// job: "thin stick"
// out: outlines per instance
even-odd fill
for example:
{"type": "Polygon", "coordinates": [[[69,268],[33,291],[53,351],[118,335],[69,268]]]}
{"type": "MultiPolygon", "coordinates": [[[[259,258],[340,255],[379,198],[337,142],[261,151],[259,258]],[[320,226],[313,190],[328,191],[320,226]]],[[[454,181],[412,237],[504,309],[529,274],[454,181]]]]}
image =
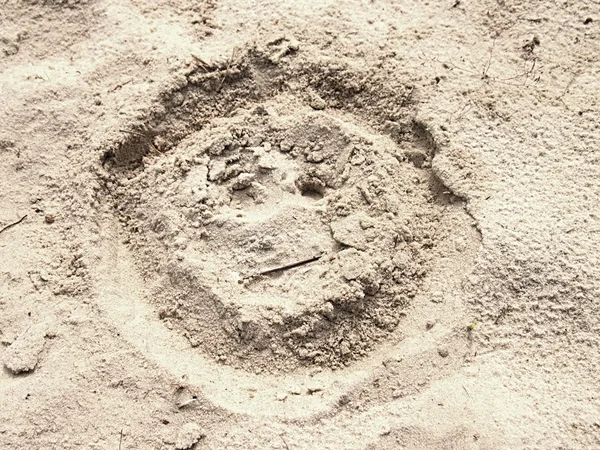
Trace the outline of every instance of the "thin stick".
{"type": "Polygon", "coordinates": [[[107,92],[113,92],[132,82],[134,80],[132,79],[129,80],[121,84],[116,85],[114,88],[108,90],[110,91],[107,92]]]}
{"type": "Polygon", "coordinates": [[[8,225],[7,225],[1,229],[0,228],[0,233],[1,233],[14,226],[22,222],[27,216],[27,215],[22,216],[19,220],[8,225]]]}
{"type": "Polygon", "coordinates": [[[145,135],[141,133],[133,131],[123,129],[119,129],[120,132],[122,132],[138,136],[144,138],[144,139],[148,139],[149,138],[145,135]]]}
{"type": "MultiPolygon", "coordinates": [[[[522,72],[510,77],[504,78],[493,76],[487,75],[487,68],[484,76],[483,73],[481,79],[488,79],[494,82],[511,86],[522,86],[518,84],[509,83],[509,81],[525,76],[526,80],[525,81],[526,83],[527,78],[534,70],[536,64],[534,60],[531,68],[527,69],[522,72]]],[[[448,66],[452,66],[453,68],[472,75],[477,75],[476,73],[470,70],[463,67],[459,66],[454,63],[450,61],[444,62],[440,60],[436,60],[439,62],[448,66]]]]}
{"type": "Polygon", "coordinates": [[[259,272],[256,276],[266,275],[269,274],[298,267],[318,260],[325,254],[323,253],[319,254],[319,255],[306,259],[296,262],[274,268],[269,269],[259,272]]]}
{"type": "Polygon", "coordinates": [[[465,387],[464,388],[464,384],[462,387],[463,389],[470,399],[472,399],[469,393],[465,387]]]}
{"type": "Polygon", "coordinates": [[[562,101],[562,97],[564,97],[568,92],[570,88],[576,79],[581,73],[582,72],[579,72],[575,73],[568,83],[562,94],[556,98],[562,101]]]}
{"type": "Polygon", "coordinates": [[[123,437],[123,429],[121,429],[120,434],[119,449],[120,450],[121,450],[122,441],[123,437]]]}
{"type": "Polygon", "coordinates": [[[492,48],[491,46],[489,58],[487,63],[482,74],[482,79],[486,79],[488,77],[487,74],[488,71],[490,67],[493,55],[494,47],[495,47],[496,39],[494,39],[492,43],[492,48]]]}
{"type": "Polygon", "coordinates": [[[178,409],[180,409],[184,408],[192,403],[196,402],[197,401],[197,397],[194,395],[189,399],[181,402],[177,405],[178,407],[178,409]]]}
{"type": "Polygon", "coordinates": [[[289,450],[290,450],[289,446],[288,445],[283,436],[284,435],[279,435],[282,440],[284,444],[286,449],[289,450]]]}
{"type": "Polygon", "coordinates": [[[220,83],[217,89],[217,92],[221,92],[220,91],[226,79],[229,74],[229,71],[233,63],[233,60],[236,54],[236,52],[237,48],[235,47],[232,49],[232,53],[230,58],[228,61],[224,75],[220,82],[220,83]]]}
{"type": "Polygon", "coordinates": [[[213,68],[212,67],[207,63],[200,57],[193,54],[190,55],[200,64],[200,65],[202,69],[206,72],[210,71],[208,70],[213,68]]]}

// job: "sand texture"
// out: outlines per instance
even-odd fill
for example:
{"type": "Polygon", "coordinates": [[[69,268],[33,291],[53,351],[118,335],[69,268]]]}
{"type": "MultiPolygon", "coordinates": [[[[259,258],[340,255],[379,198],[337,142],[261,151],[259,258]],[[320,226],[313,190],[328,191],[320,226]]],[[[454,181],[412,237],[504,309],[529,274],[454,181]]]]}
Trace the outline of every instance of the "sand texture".
{"type": "Polygon", "coordinates": [[[6,0],[0,9],[0,449],[371,449],[600,449],[600,5],[595,1],[430,1],[106,0],[6,0]]]}

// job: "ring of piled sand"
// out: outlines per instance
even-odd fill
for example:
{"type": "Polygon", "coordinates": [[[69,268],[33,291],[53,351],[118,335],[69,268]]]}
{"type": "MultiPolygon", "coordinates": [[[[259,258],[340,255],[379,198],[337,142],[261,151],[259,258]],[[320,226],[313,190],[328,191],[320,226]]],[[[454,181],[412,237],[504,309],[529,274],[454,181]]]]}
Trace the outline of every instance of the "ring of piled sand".
{"type": "Polygon", "coordinates": [[[233,77],[230,86],[221,91],[223,78],[193,70],[180,90],[169,91],[137,131],[128,132],[128,138],[105,152],[104,163],[115,160],[109,173],[101,176],[128,233],[127,239],[151,290],[148,300],[168,327],[186,336],[190,345],[221,362],[256,372],[291,370],[301,365],[340,368],[371,353],[380,342],[402,340],[401,323],[413,298],[429,289],[433,301],[442,301],[443,290],[427,279],[431,268],[442,260],[454,261],[455,267],[469,267],[477,238],[462,202],[445,188],[430,168],[435,146],[425,127],[401,115],[407,104],[405,89],[370,86],[366,77],[355,69],[342,73],[315,65],[307,74],[275,70],[257,55],[223,68],[224,77],[233,77]],[[306,75],[319,90],[298,91],[306,75]],[[366,103],[371,104],[367,117],[350,113],[366,103]],[[379,116],[399,118],[374,127],[373,119],[379,116]],[[324,95],[335,108],[330,108],[320,95],[324,95]]]}
{"type": "Polygon", "coordinates": [[[298,105],[293,114],[264,105],[248,110],[240,110],[233,118],[213,120],[212,126],[186,136],[166,158],[146,159],[144,170],[126,182],[125,194],[141,219],[138,227],[147,237],[160,273],[166,274],[169,282],[157,284],[152,300],[160,304],[160,317],[185,334],[192,346],[203,348],[221,361],[250,368],[266,358],[280,368],[292,368],[302,362],[338,368],[367,353],[397,327],[411,298],[418,293],[440,241],[453,237],[444,221],[444,209],[450,205],[441,199],[427,151],[408,141],[404,147],[344,118],[298,105]]]}

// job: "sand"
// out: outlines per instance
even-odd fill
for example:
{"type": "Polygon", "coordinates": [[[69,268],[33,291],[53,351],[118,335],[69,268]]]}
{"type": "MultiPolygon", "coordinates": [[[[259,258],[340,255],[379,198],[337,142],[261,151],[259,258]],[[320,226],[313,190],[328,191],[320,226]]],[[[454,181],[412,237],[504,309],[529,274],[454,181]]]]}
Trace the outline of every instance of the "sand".
{"type": "Polygon", "coordinates": [[[600,448],[600,337],[600,160],[598,154],[600,6],[593,2],[428,1],[172,1],[7,1],[0,6],[0,334],[0,447],[10,449],[495,449],[600,448]]]}

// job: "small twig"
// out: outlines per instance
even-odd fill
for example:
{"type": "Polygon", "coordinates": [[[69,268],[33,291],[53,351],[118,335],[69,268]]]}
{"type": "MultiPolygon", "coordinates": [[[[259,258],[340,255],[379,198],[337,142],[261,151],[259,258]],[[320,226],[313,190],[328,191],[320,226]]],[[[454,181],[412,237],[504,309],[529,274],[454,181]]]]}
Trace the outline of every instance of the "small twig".
{"type": "Polygon", "coordinates": [[[119,450],[121,450],[123,435],[123,428],[122,430],[121,428],[120,433],[119,450]]]}
{"type": "Polygon", "coordinates": [[[462,387],[463,389],[469,398],[472,399],[472,398],[467,390],[463,385],[462,387]]]}
{"type": "Polygon", "coordinates": [[[200,66],[205,72],[209,72],[209,69],[214,70],[214,69],[211,65],[206,62],[200,57],[196,55],[192,54],[190,55],[198,62],[200,66]]]}
{"type": "Polygon", "coordinates": [[[197,396],[193,395],[191,398],[181,402],[177,405],[178,409],[180,409],[184,408],[193,403],[197,401],[197,396]]]}
{"type": "Polygon", "coordinates": [[[121,132],[122,132],[134,135],[141,137],[145,139],[149,139],[147,136],[141,133],[133,131],[121,129],[118,130],[121,132]]]}
{"type": "Polygon", "coordinates": [[[470,101],[467,101],[461,109],[453,112],[452,113],[450,116],[450,122],[451,122],[454,115],[454,114],[459,113],[458,119],[462,118],[462,116],[468,112],[472,107],[472,105],[470,101]]]}
{"type": "Polygon", "coordinates": [[[262,271],[254,276],[260,276],[270,274],[276,272],[287,270],[301,266],[318,260],[325,254],[323,253],[319,254],[319,255],[306,259],[296,262],[274,268],[269,269],[262,271]]]}
{"type": "Polygon", "coordinates": [[[491,65],[492,57],[493,57],[493,53],[496,41],[495,38],[492,43],[492,48],[491,46],[489,58],[487,63],[482,74],[482,79],[484,79],[488,78],[488,77],[487,73],[491,65]]]}
{"type": "Polygon", "coordinates": [[[121,89],[124,86],[132,82],[134,80],[132,79],[129,80],[121,84],[116,85],[114,88],[108,90],[108,92],[113,92],[117,90],[117,89],[121,89]]]}
{"type": "Polygon", "coordinates": [[[548,20],[548,19],[543,17],[541,18],[519,18],[518,20],[524,21],[528,21],[534,23],[540,23],[548,20]]]}
{"type": "Polygon", "coordinates": [[[557,99],[562,101],[562,99],[568,92],[575,80],[581,75],[581,71],[579,71],[575,73],[567,84],[567,85],[562,93],[557,98],[557,99]]]}
{"type": "Polygon", "coordinates": [[[217,92],[221,92],[220,91],[226,79],[229,74],[229,71],[233,62],[236,52],[237,49],[235,47],[232,49],[232,53],[230,58],[228,61],[224,75],[220,82],[220,83],[217,89],[217,92]]]}
{"type": "MultiPolygon", "coordinates": [[[[501,83],[515,85],[513,84],[504,82],[509,81],[519,78],[523,76],[525,77],[523,84],[525,84],[530,75],[533,73],[536,65],[536,59],[533,59],[532,65],[531,68],[522,73],[515,75],[516,76],[500,79],[502,78],[494,78],[494,81],[497,81],[501,83]]],[[[535,80],[533,81],[539,81],[539,77],[538,80],[533,79],[535,80]]]]}
{"type": "Polygon", "coordinates": [[[286,441],[283,436],[284,435],[279,435],[282,440],[284,444],[286,449],[289,450],[290,450],[290,449],[286,441]]]}
{"type": "MultiPolygon", "coordinates": [[[[486,68],[483,73],[481,77],[483,79],[487,79],[497,83],[513,86],[521,86],[520,84],[510,83],[509,81],[525,76],[525,83],[527,80],[529,75],[533,73],[536,65],[536,61],[534,58],[531,68],[526,69],[522,72],[510,77],[504,78],[493,76],[486,75],[489,67],[486,63],[486,68]]],[[[473,71],[463,67],[457,65],[451,61],[444,61],[437,59],[435,60],[442,64],[447,68],[452,67],[460,71],[473,75],[477,76],[477,73],[473,71]]]]}
{"type": "Polygon", "coordinates": [[[0,228],[0,233],[1,233],[14,226],[22,222],[27,216],[28,215],[25,215],[15,222],[11,223],[12,224],[7,225],[1,229],[0,228]]]}

